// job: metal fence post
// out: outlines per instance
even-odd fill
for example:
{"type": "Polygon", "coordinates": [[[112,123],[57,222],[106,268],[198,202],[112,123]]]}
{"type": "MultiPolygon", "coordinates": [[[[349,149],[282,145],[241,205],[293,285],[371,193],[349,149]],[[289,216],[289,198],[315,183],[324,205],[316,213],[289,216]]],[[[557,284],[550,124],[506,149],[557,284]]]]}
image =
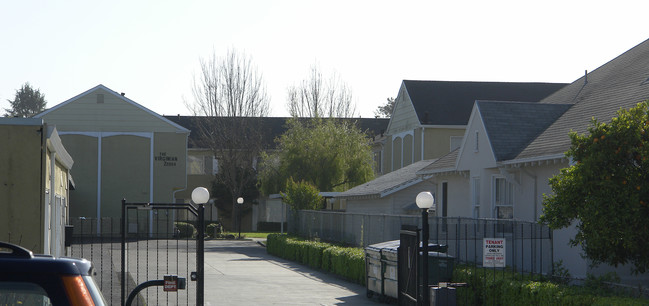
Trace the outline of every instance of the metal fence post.
{"type": "Polygon", "coordinates": [[[205,208],[204,204],[198,204],[198,223],[197,248],[197,272],[198,276],[197,283],[197,305],[201,306],[204,305],[204,233],[205,229],[204,218],[204,212],[205,208]]]}
{"type": "Polygon", "coordinates": [[[121,305],[124,305],[126,297],[126,273],[125,268],[126,264],[125,257],[126,229],[125,231],[126,215],[126,200],[122,198],[122,205],[121,209],[122,215],[120,224],[121,236],[121,295],[121,305]]]}

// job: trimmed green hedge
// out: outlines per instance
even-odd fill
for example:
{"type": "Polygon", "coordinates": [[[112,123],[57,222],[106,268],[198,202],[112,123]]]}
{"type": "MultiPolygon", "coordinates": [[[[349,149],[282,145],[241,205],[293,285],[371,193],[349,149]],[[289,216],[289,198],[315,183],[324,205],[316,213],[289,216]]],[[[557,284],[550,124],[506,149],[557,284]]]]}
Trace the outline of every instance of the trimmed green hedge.
{"type": "Polygon", "coordinates": [[[454,269],[453,282],[468,283],[468,287],[458,288],[457,295],[458,304],[463,305],[645,305],[649,304],[649,300],[619,296],[604,296],[605,292],[594,290],[580,286],[567,286],[545,281],[535,281],[526,276],[509,272],[503,273],[499,270],[476,268],[469,266],[459,266],[454,269]]]}
{"type": "Polygon", "coordinates": [[[267,243],[266,247],[268,253],[276,256],[308,265],[313,268],[320,269],[333,273],[353,282],[363,285],[365,284],[365,257],[364,252],[361,248],[343,247],[321,242],[313,241],[309,241],[298,238],[280,234],[270,234],[267,238],[267,243]]]}
{"type": "Polygon", "coordinates": [[[195,228],[191,223],[183,222],[174,222],[175,229],[177,230],[177,238],[195,238],[197,234],[197,230],[195,228]]]}

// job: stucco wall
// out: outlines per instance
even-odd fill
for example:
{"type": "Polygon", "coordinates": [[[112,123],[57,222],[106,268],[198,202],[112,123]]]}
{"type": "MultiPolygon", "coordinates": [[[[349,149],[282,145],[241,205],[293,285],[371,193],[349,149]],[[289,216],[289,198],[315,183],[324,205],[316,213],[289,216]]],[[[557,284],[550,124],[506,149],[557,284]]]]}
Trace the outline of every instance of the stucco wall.
{"type": "Polygon", "coordinates": [[[0,240],[19,244],[37,253],[43,253],[44,249],[43,243],[44,223],[44,207],[43,203],[44,191],[45,160],[41,150],[42,133],[41,126],[25,125],[0,125],[0,140],[4,145],[0,152],[0,206],[3,210],[0,214],[0,240]]]}

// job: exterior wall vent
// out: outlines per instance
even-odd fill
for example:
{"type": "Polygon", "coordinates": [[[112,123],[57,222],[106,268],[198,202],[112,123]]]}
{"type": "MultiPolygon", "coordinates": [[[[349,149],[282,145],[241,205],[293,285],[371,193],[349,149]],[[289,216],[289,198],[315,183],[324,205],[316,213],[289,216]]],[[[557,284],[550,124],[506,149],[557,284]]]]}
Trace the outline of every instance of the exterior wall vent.
{"type": "Polygon", "coordinates": [[[104,102],[104,95],[102,94],[97,94],[96,99],[97,99],[96,103],[97,101],[97,104],[103,104],[104,102]]]}

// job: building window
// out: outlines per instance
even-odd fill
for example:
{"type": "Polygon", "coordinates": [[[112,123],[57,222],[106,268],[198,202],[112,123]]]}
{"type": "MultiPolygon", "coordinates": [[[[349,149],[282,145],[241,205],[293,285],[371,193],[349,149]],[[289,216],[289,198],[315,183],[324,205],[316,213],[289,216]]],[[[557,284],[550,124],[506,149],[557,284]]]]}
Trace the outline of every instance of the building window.
{"type": "Polygon", "coordinates": [[[472,181],[472,195],[473,217],[476,218],[480,218],[480,178],[473,178],[472,181]]]}
{"type": "Polygon", "coordinates": [[[448,184],[447,182],[443,182],[442,185],[442,194],[441,201],[442,207],[441,212],[442,210],[442,217],[447,217],[448,215],[448,184]]]}
{"type": "MultiPolygon", "coordinates": [[[[214,158],[210,156],[209,159],[211,159],[212,167],[211,171],[212,175],[214,175],[218,174],[219,170],[219,166],[218,159],[214,158]]],[[[208,158],[206,155],[206,160],[207,162],[208,158]]]]}
{"type": "Polygon", "coordinates": [[[450,152],[455,150],[456,149],[460,148],[463,138],[462,136],[451,136],[450,139],[450,152]]]}
{"type": "Polygon", "coordinates": [[[209,174],[214,175],[218,172],[218,160],[211,156],[188,156],[188,174],[195,175],[205,175],[209,174]]]}
{"type": "Polygon", "coordinates": [[[513,192],[514,188],[513,183],[507,182],[505,178],[494,178],[494,192],[493,197],[494,201],[495,217],[501,219],[513,219],[513,192]]]}
{"type": "Polygon", "coordinates": [[[382,160],[381,156],[382,152],[380,151],[375,151],[373,161],[374,159],[374,169],[375,173],[380,174],[382,173],[382,164],[381,160],[382,160]]]}

